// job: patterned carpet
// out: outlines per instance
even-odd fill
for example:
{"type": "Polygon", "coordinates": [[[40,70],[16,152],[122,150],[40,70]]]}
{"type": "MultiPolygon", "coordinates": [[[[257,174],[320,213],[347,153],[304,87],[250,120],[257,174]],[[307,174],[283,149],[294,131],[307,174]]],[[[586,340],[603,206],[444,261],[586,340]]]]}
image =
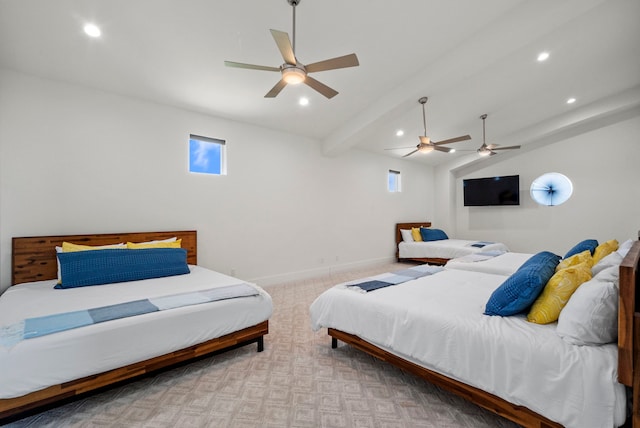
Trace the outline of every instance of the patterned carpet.
{"type": "Polygon", "coordinates": [[[313,300],[324,290],[340,282],[403,268],[407,265],[387,264],[376,268],[340,273],[268,287],[274,303],[274,312],[270,322],[270,333],[265,338],[265,352],[257,353],[255,344],[210,357],[90,396],[12,423],[9,427],[248,427],[369,427],[388,428],[449,427],[517,427],[511,423],[480,408],[343,344],[332,350],[326,330],[313,332],[310,327],[308,308],[313,300]]]}

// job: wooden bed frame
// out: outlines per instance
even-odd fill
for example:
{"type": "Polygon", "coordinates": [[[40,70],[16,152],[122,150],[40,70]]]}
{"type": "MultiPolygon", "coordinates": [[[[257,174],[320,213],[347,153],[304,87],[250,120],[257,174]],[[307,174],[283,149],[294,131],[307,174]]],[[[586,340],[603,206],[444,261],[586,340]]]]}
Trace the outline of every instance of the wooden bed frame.
{"type": "Polygon", "coordinates": [[[413,223],[397,223],[395,232],[396,248],[396,257],[398,262],[411,262],[426,263],[438,265],[445,265],[449,259],[445,258],[400,258],[399,253],[399,243],[403,241],[400,229],[408,229],[424,227],[431,227],[431,222],[415,222],[413,223]]]}
{"type": "MultiPolygon", "coordinates": [[[[20,418],[46,406],[101,388],[144,375],[166,367],[198,358],[208,354],[257,342],[258,352],[264,350],[264,335],[268,334],[268,320],[254,326],[173,352],[123,367],[53,386],[19,397],[8,399],[0,399],[0,424],[20,418]]],[[[181,247],[187,250],[187,262],[193,265],[197,264],[197,231],[169,231],[161,232],[50,236],[12,238],[12,285],[27,282],[53,279],[57,278],[57,261],[54,246],[61,246],[63,241],[86,245],[105,245],[126,242],[142,242],[176,237],[182,240],[181,247]]]]}
{"type": "MultiPolygon", "coordinates": [[[[627,387],[632,396],[632,409],[625,426],[640,428],[640,347],[640,275],[638,271],[640,262],[640,241],[635,241],[631,249],[621,264],[619,284],[620,293],[618,323],[618,381],[627,387]]],[[[412,362],[405,360],[366,341],[357,336],[330,328],[327,333],[332,337],[332,348],[336,348],[338,339],[370,355],[424,379],[501,416],[523,426],[541,428],[560,427],[562,426],[524,407],[515,405],[499,397],[427,369],[412,362]]]]}

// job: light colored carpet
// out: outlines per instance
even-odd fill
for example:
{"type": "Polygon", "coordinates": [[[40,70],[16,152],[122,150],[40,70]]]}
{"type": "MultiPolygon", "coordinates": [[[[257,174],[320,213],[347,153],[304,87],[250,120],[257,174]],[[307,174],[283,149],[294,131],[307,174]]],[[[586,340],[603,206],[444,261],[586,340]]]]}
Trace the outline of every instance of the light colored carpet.
{"type": "Polygon", "coordinates": [[[257,353],[255,344],[204,359],[96,394],[12,423],[11,427],[265,427],[367,427],[390,428],[445,427],[517,427],[511,423],[457,397],[343,344],[337,349],[330,348],[331,341],[325,330],[316,333],[311,330],[308,309],[313,300],[323,291],[338,283],[352,279],[400,269],[407,266],[393,263],[380,266],[273,286],[267,289],[273,298],[274,312],[270,322],[270,332],[265,338],[265,352],[257,353]]]}

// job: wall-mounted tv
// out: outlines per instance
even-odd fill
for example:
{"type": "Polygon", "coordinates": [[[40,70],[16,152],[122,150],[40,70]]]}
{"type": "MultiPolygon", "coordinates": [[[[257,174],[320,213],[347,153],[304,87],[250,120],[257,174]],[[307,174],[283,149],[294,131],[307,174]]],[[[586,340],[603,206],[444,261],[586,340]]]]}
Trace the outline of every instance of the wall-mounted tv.
{"type": "Polygon", "coordinates": [[[512,175],[510,176],[501,176],[471,179],[464,179],[463,184],[464,206],[489,206],[520,205],[519,190],[519,175],[512,175]]]}

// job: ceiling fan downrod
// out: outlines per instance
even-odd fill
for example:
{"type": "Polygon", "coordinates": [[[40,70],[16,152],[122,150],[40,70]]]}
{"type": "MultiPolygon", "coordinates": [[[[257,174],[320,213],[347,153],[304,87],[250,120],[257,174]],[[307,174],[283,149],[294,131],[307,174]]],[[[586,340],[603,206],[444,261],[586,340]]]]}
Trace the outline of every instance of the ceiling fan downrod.
{"type": "Polygon", "coordinates": [[[288,4],[292,5],[293,11],[293,17],[292,22],[293,20],[292,29],[292,49],[295,57],[295,49],[296,43],[295,45],[296,37],[296,7],[300,2],[302,0],[287,0],[288,4]]]}
{"type": "Polygon", "coordinates": [[[421,105],[422,105],[423,115],[423,116],[424,136],[427,137],[426,124],[426,120],[425,105],[428,100],[428,97],[422,97],[418,100],[421,105]]]}
{"type": "Polygon", "coordinates": [[[487,114],[484,114],[479,117],[482,119],[483,123],[483,145],[486,145],[485,132],[485,119],[487,118],[487,114]]]}

